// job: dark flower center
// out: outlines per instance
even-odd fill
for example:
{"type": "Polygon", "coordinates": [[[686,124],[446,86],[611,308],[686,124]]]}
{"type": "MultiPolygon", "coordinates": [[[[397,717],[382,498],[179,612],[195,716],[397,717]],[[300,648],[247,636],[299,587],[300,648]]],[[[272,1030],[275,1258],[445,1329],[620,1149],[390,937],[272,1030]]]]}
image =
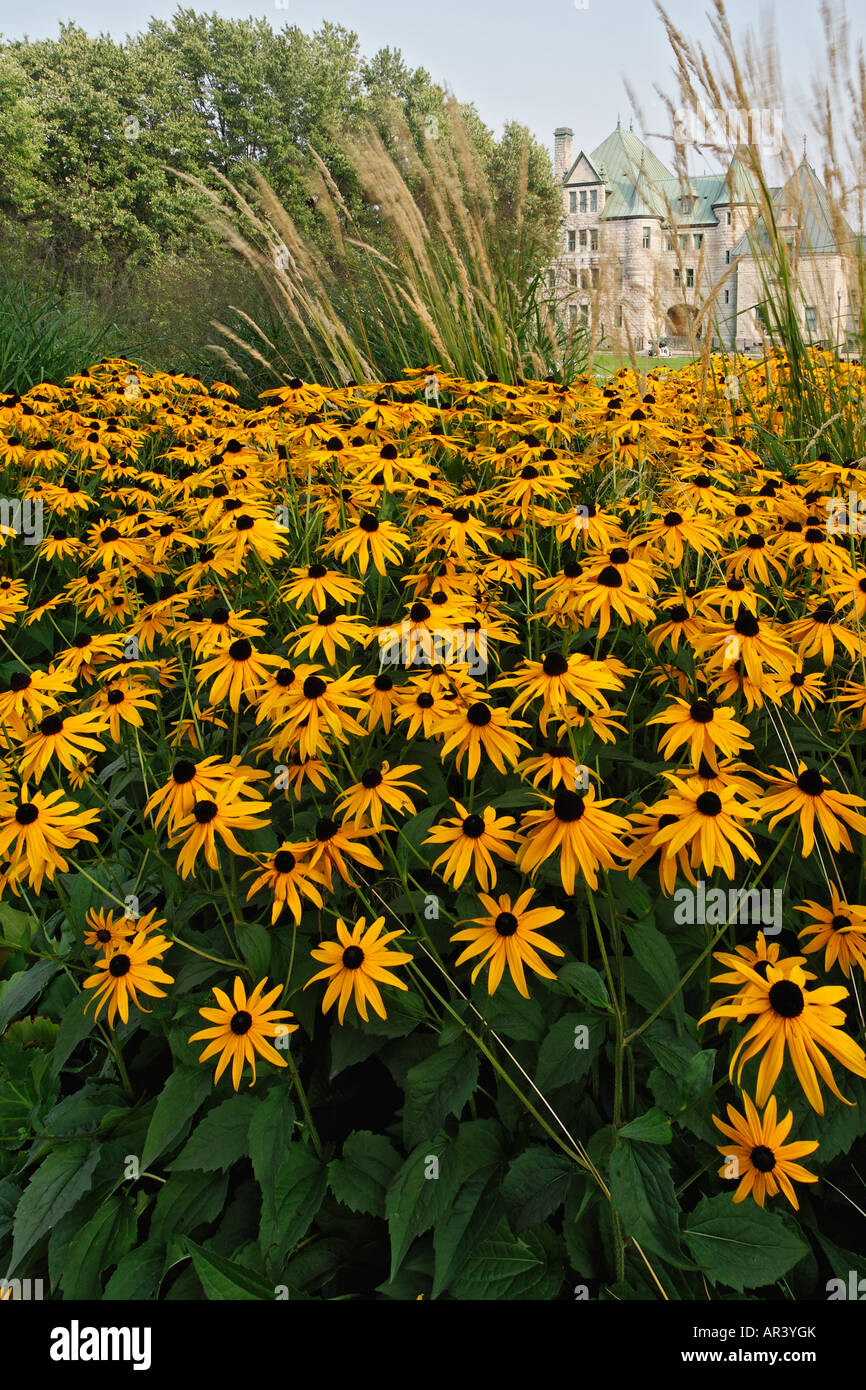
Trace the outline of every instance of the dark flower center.
{"type": "Polygon", "coordinates": [[[490,708],[481,701],[470,706],[467,712],[467,716],[469,723],[475,727],[483,727],[490,723],[492,716],[490,708]]]}
{"type": "Polygon", "coordinates": [[[423,692],[418,695],[416,703],[420,709],[430,709],[434,703],[434,698],[429,692],[423,692]]]}
{"type": "Polygon", "coordinates": [[[709,791],[705,791],[699,795],[696,801],[696,808],[702,814],[708,816],[717,816],[720,812],[722,808],[722,803],[720,798],[715,792],[709,791]]]}
{"type": "Polygon", "coordinates": [[[194,778],[196,771],[195,764],[187,760],[180,760],[174,766],[172,772],[172,777],[175,783],[183,785],[189,782],[194,778]]]}
{"type": "Polygon", "coordinates": [[[375,689],[380,692],[384,693],[393,689],[393,680],[388,674],[380,674],[374,680],[373,684],[375,689]]]}
{"type": "Polygon", "coordinates": [[[471,814],[463,820],[462,827],[463,834],[469,838],[474,839],[480,838],[484,832],[484,821],[482,817],[476,814],[471,814]]]}
{"type": "Polygon", "coordinates": [[[32,679],[30,674],[21,672],[17,672],[10,677],[9,688],[10,692],[18,693],[26,689],[30,686],[32,679]]]}
{"type": "Polygon", "coordinates": [[[734,625],[734,630],[738,635],[751,638],[756,637],[759,631],[759,624],[757,618],[747,610],[740,606],[734,625]]]}
{"type": "Polygon", "coordinates": [[[851,919],[841,914],[837,914],[832,919],[830,925],[835,930],[841,930],[850,926],[851,924],[851,919]]]}
{"type": "Polygon", "coordinates": [[[32,824],[37,820],[39,812],[37,807],[31,803],[25,803],[16,808],[15,818],[18,824],[26,826],[32,824]]]}
{"type": "Polygon", "coordinates": [[[319,842],[326,842],[332,838],[336,833],[338,828],[336,823],[331,817],[322,817],[317,821],[316,830],[316,837],[319,842]]]}
{"type": "Polygon", "coordinates": [[[765,1173],[772,1171],[776,1162],[775,1157],[771,1149],[764,1145],[759,1145],[751,1150],[750,1159],[752,1166],[760,1172],[765,1173]]]}
{"type": "Polygon", "coordinates": [[[281,874],[289,873],[295,867],[296,859],[294,855],[288,850],[278,850],[274,857],[274,867],[276,871],[281,874]]]}
{"type": "Polygon", "coordinates": [[[682,515],[675,511],[670,511],[663,517],[663,524],[667,527],[675,527],[681,525],[683,520],[682,515]]]}
{"type": "Polygon", "coordinates": [[[49,737],[58,735],[62,730],[64,725],[64,719],[60,716],[56,714],[51,714],[41,721],[40,728],[42,734],[49,737]]]}
{"type": "Polygon", "coordinates": [[[555,677],[562,676],[568,669],[568,659],[559,652],[549,652],[544,657],[542,663],[542,669],[545,675],[551,677],[555,677]]]}
{"type": "Polygon", "coordinates": [[[670,614],[670,620],[676,624],[680,624],[686,621],[689,615],[687,607],[682,604],[676,604],[669,610],[670,614]]]}
{"type": "Polygon", "coordinates": [[[307,572],[307,577],[314,579],[322,579],[327,573],[327,567],[321,564],[314,564],[309,566],[307,572]]]}
{"type": "Polygon", "coordinates": [[[377,517],[370,513],[366,513],[360,518],[359,525],[360,529],[369,534],[375,533],[379,528],[379,521],[377,517]]]}
{"type": "Polygon", "coordinates": [[[130,957],[124,953],[117,953],[111,960],[108,967],[109,974],[115,978],[120,978],[128,974],[131,968],[131,964],[130,957]]]}
{"type": "Polygon", "coordinates": [[[410,619],[413,623],[421,623],[427,620],[430,616],[430,610],[426,604],[422,602],[417,602],[411,606],[409,615],[410,619]]]}
{"type": "Polygon", "coordinates": [[[582,796],[576,792],[566,788],[560,788],[555,795],[553,808],[556,818],[563,822],[572,823],[580,819],[584,813],[584,801],[582,796]]]}
{"type": "Polygon", "coordinates": [[[629,558],[629,551],[623,547],[616,547],[610,553],[609,558],[612,564],[617,565],[625,564],[629,558]]]}
{"type": "Polygon", "coordinates": [[[796,1018],[803,1012],[805,1002],[803,992],[799,985],[789,980],[782,980],[774,983],[771,987],[768,995],[770,1006],[777,1015],[784,1018],[796,1018]]]}
{"type": "Polygon", "coordinates": [[[253,1020],[251,1014],[245,1010],[235,1012],[230,1022],[230,1030],[236,1035],[243,1035],[247,1033],[252,1026],[253,1020]]]}
{"type": "Polygon", "coordinates": [[[711,722],[714,717],[714,709],[711,703],[705,700],[699,700],[690,705],[690,716],[693,721],[704,724],[711,722]]]}
{"type": "Polygon", "coordinates": [[[120,690],[110,690],[107,694],[107,702],[110,706],[114,706],[118,705],[124,701],[124,692],[120,690]]]}
{"type": "Polygon", "coordinates": [[[800,791],[809,796],[814,797],[822,795],[825,784],[822,776],[816,769],[806,769],[797,776],[797,786],[800,791]]]}
{"type": "Polygon", "coordinates": [[[242,638],[233,642],[228,649],[230,657],[237,662],[243,662],[248,660],[252,653],[252,646],[248,639],[242,638]]]}
{"type": "Polygon", "coordinates": [[[355,945],[351,945],[345,949],[342,956],[342,960],[344,967],[350,970],[355,970],[359,968],[363,962],[364,958],[364,953],[361,947],[355,945]]]}
{"type": "Polygon", "coordinates": [[[212,821],[216,816],[218,812],[218,807],[213,801],[207,800],[202,800],[196,804],[193,812],[196,822],[200,824],[206,824],[212,821]]]}
{"type": "Polygon", "coordinates": [[[383,776],[380,770],[370,769],[364,772],[360,780],[362,785],[367,789],[372,789],[379,786],[383,780],[383,776]]]}
{"type": "Polygon", "coordinates": [[[621,587],[623,583],[623,579],[617,568],[611,564],[603,568],[600,573],[598,579],[599,584],[610,588],[621,587]]]}
{"type": "Polygon", "coordinates": [[[291,668],[287,666],[279,669],[276,673],[274,678],[276,683],[283,688],[289,687],[295,681],[295,671],[291,668]]]}
{"type": "Polygon", "coordinates": [[[512,936],[516,933],[518,925],[518,921],[515,915],[510,912],[500,912],[496,918],[494,924],[495,929],[499,935],[505,937],[512,936]]]}
{"type": "Polygon", "coordinates": [[[327,687],[326,682],[316,675],[311,675],[305,679],[303,687],[303,693],[305,698],[309,700],[314,700],[320,698],[324,693],[327,687]]]}

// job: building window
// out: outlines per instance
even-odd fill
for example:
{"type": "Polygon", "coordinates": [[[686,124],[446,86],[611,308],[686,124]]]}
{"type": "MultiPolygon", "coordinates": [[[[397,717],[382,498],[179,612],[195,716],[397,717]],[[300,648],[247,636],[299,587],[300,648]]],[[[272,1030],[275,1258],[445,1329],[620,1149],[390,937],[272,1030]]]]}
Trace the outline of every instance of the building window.
{"type": "Polygon", "coordinates": [[[578,281],[577,272],[576,270],[569,270],[569,285],[571,289],[576,289],[578,281]]]}
{"type": "Polygon", "coordinates": [[[590,212],[597,212],[598,204],[597,193],[597,189],[591,189],[589,196],[589,208],[590,212]]]}
{"type": "Polygon", "coordinates": [[[644,339],[642,335],[638,335],[635,340],[635,347],[637,351],[642,351],[644,347],[644,339]]]}
{"type": "Polygon", "coordinates": [[[623,314],[622,305],[617,305],[615,313],[615,326],[618,328],[622,328],[623,324],[623,314]]]}
{"type": "Polygon", "coordinates": [[[580,190],[580,212],[584,214],[587,210],[587,197],[586,190],[580,190]]]}
{"type": "Polygon", "coordinates": [[[587,245],[587,233],[585,229],[579,231],[579,245],[581,250],[585,250],[587,245]]]}
{"type": "Polygon", "coordinates": [[[571,191],[569,194],[569,212],[574,214],[577,210],[577,196],[576,191],[571,191]]]}
{"type": "Polygon", "coordinates": [[[695,234],[693,238],[693,243],[694,249],[699,251],[701,249],[703,241],[703,234],[695,234]]]}
{"type": "Polygon", "coordinates": [[[582,304],[580,308],[580,317],[582,326],[584,327],[588,324],[589,310],[589,306],[586,304],[582,304]]]}
{"type": "Polygon", "coordinates": [[[692,210],[692,199],[689,197],[682,197],[680,200],[682,212],[686,215],[690,215],[692,210]]]}
{"type": "Polygon", "coordinates": [[[576,249],[576,232],[570,229],[567,234],[567,244],[568,252],[574,252],[576,249]]]}
{"type": "Polygon", "coordinates": [[[694,276],[694,269],[689,266],[686,270],[686,288],[694,288],[695,281],[694,276]]]}
{"type": "Polygon", "coordinates": [[[679,286],[681,282],[681,276],[679,268],[674,268],[673,273],[673,282],[675,286],[679,286]]]}
{"type": "Polygon", "coordinates": [[[807,333],[815,333],[817,330],[817,309],[813,306],[805,306],[805,328],[807,333]]]}
{"type": "Polygon", "coordinates": [[[587,290],[590,288],[589,271],[586,269],[581,269],[581,289],[587,290]]]}
{"type": "Polygon", "coordinates": [[[726,214],[726,223],[729,227],[732,223],[732,215],[729,210],[726,214]]]}
{"type": "Polygon", "coordinates": [[[599,234],[597,230],[590,230],[590,252],[598,252],[599,248],[599,234]]]}
{"type": "Polygon", "coordinates": [[[725,264],[731,264],[731,253],[728,249],[725,254],[725,264]]]}
{"type": "Polygon", "coordinates": [[[591,284],[592,288],[599,288],[599,280],[600,274],[599,267],[591,267],[591,284]]]}
{"type": "Polygon", "coordinates": [[[651,228],[648,226],[644,226],[642,230],[642,245],[644,249],[649,249],[651,246],[651,228]]]}
{"type": "Polygon", "coordinates": [[[676,251],[675,242],[673,237],[669,232],[666,236],[666,243],[665,247],[666,251],[671,252],[676,251]]]}
{"type": "Polygon", "coordinates": [[[678,237],[679,245],[681,250],[688,250],[689,239],[688,234],[683,234],[678,237]]]}
{"type": "Polygon", "coordinates": [[[727,289],[724,292],[724,303],[727,305],[730,301],[730,293],[727,289]]]}
{"type": "Polygon", "coordinates": [[[569,322],[572,327],[575,326],[577,319],[577,307],[572,303],[569,307],[569,322]]]}

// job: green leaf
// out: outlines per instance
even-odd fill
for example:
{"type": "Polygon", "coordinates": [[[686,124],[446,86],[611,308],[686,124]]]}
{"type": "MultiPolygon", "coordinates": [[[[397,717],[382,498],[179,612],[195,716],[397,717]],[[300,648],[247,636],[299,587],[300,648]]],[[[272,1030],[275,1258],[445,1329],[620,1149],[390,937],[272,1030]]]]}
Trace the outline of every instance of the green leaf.
{"type": "Polygon", "coordinates": [[[72,1239],[64,1261],[60,1283],[65,1297],[71,1299],[99,1299],[102,1295],[102,1282],[106,1271],[128,1253],[135,1240],[137,1223],[132,1202],[126,1195],[120,1196],[114,1195],[105,1198],[97,1211],[72,1239]]]}
{"type": "Polygon", "coordinates": [[[461,1040],[438,1049],[429,1057],[412,1067],[406,1077],[403,1121],[404,1141],[407,1148],[412,1147],[438,1131],[446,1117],[451,1114],[458,1116],[474,1091],[478,1078],[479,1064],[478,1053],[461,1040]]]}
{"type": "Polygon", "coordinates": [[[564,1202],[570,1182],[576,1171],[574,1163],[561,1154],[542,1146],[532,1146],[519,1155],[511,1164],[503,1184],[503,1197],[509,1212],[510,1224],[515,1232],[542,1223],[564,1202]]]}
{"type": "Polygon", "coordinates": [[[569,1013],[557,1020],[550,1029],[540,1047],[535,1081],[541,1091],[546,1091],[575,1083],[583,1078],[602,1044],[606,1031],[606,1023],[596,1015],[569,1013]]]}
{"type": "Polygon", "coordinates": [[[738,1291],[772,1284],[789,1270],[808,1252],[808,1247],[781,1218],[759,1207],[752,1201],[735,1205],[727,1194],[704,1199],[688,1217],[683,1235],[688,1248],[701,1269],[714,1281],[728,1286],[738,1291]]]}
{"type": "Polygon", "coordinates": [[[598,971],[586,964],[579,962],[570,962],[559,971],[557,978],[559,983],[567,986],[578,994],[589,1004],[607,1011],[611,1009],[610,999],[605,981],[598,971]]]}
{"type": "Polygon", "coordinates": [[[100,1149],[85,1140],[78,1140],[57,1148],[44,1161],[33,1175],[19,1202],[14,1222],[11,1266],[13,1270],[38,1241],[56,1225],[90,1189],[100,1156],[100,1149]]]}
{"type": "Polygon", "coordinates": [[[384,1218],[386,1193],[402,1161],[400,1155],[387,1138],[367,1131],[356,1131],[349,1136],[343,1146],[342,1157],[331,1161],[328,1167],[328,1178],[331,1190],[336,1198],[353,1211],[384,1218]]]}
{"type": "Polygon", "coordinates": [[[646,1143],[668,1145],[672,1140],[671,1120],[656,1105],[649,1110],[620,1128],[619,1136],[646,1143]]]}
{"type": "Polygon", "coordinates": [[[305,1143],[297,1141],[291,1145],[278,1171],[275,1186],[275,1204],[276,1218],[272,1244],[276,1246],[277,1258],[287,1255],[306,1233],[319,1210],[326,1193],[328,1181],[328,1168],[305,1143]]]}
{"type": "Polygon", "coordinates": [[[620,1139],[610,1160],[610,1186],[612,1206],[622,1219],[625,1235],[638,1241],[644,1250],[654,1252],[678,1267],[691,1268],[681,1251],[679,1240],[679,1209],[670,1172],[670,1159],[657,1148],[631,1144],[620,1139]]]}
{"type": "Polygon", "coordinates": [[[555,1297],[561,1288],[564,1271],[561,1263],[555,1260],[559,1244],[549,1231],[542,1229],[526,1232],[520,1237],[513,1236],[505,1223],[501,1223],[495,1239],[482,1241],[467,1263],[451,1290],[453,1297],[463,1300],[506,1301],[530,1300],[547,1301],[555,1297]]]}
{"type": "Polygon", "coordinates": [[[244,960],[250,968],[254,980],[259,980],[269,975],[272,946],[272,938],[266,927],[259,923],[250,923],[243,926],[238,932],[238,941],[244,960]]]}
{"type": "Polygon", "coordinates": [[[210,1171],[218,1169],[224,1171],[244,1155],[247,1151],[250,1124],[257,1107],[253,1095],[240,1094],[225,1101],[208,1112],[198,1124],[179,1155],[170,1166],[172,1171],[195,1169],[210,1171]]]}
{"type": "Polygon", "coordinates": [[[479,1242],[491,1235],[501,1209],[498,1202],[499,1176],[505,1160],[502,1129],[498,1122],[490,1119],[479,1119],[461,1124],[456,1137],[451,1143],[446,1160],[455,1164],[459,1189],[434,1227],[434,1278],[432,1297],[436,1297],[449,1286],[479,1242]]]}
{"type": "Polygon", "coordinates": [[[182,1234],[191,1233],[200,1226],[211,1223],[223,1209],[228,1183],[227,1176],[191,1171],[173,1175],[161,1188],[151,1217],[150,1238],[165,1243],[182,1234]]]}
{"type": "Polygon", "coordinates": [[[171,1145],[185,1134],[196,1111],[211,1090],[211,1078],[208,1070],[197,1067],[180,1067],[170,1075],[158,1099],[149,1125],[141,1158],[142,1172],[171,1145]]]}
{"type": "Polygon", "coordinates": [[[680,1023],[684,1018],[684,1009],[682,993],[678,988],[681,977],[681,972],[669,940],[654,926],[648,922],[629,923],[624,921],[624,930],[635,959],[643,971],[649,976],[655,987],[652,1008],[657,1007],[669,995],[678,990],[668,1006],[680,1023]]]}
{"type": "Polygon", "coordinates": [[[104,1301],[150,1301],[156,1298],[162,1278],[165,1262],[165,1249],[160,1242],[150,1240],[144,1244],[133,1249],[121,1259],[106,1286],[102,1297],[104,1301]]]}
{"type": "Polygon", "coordinates": [[[27,969],[18,973],[0,985],[0,1035],[4,1032],[10,1022],[30,1004],[41,992],[50,979],[57,973],[59,966],[52,961],[40,961],[27,969]]]}
{"type": "Polygon", "coordinates": [[[38,922],[35,916],[15,909],[8,903],[0,903],[0,939],[4,944],[19,948],[28,948],[38,926],[38,922]]]}
{"type": "Polygon", "coordinates": [[[93,1005],[87,1010],[88,1001],[93,998],[82,990],[72,1001],[63,1012],[54,1046],[52,1060],[52,1068],[55,1075],[59,1073],[80,1042],[95,1029],[94,1010],[93,1005]]]}
{"type": "Polygon", "coordinates": [[[445,1214],[459,1187],[460,1175],[456,1161],[456,1150],[452,1150],[449,1162],[445,1156],[450,1144],[447,1136],[441,1133],[436,1138],[419,1145],[410,1155],[390,1185],[386,1198],[386,1218],[388,1222],[392,1256],[390,1280],[395,1278],[413,1242],[445,1214]]]}
{"type": "Polygon", "coordinates": [[[274,1300],[274,1289],[262,1277],[236,1263],[205,1249],[186,1237],[184,1243],[192,1258],[193,1264],[208,1300],[215,1301],[253,1301],[274,1300]]]}
{"type": "Polygon", "coordinates": [[[262,1193],[261,1239],[270,1238],[276,1219],[275,1194],[277,1172],[290,1147],[295,1117],[294,1106],[284,1085],[275,1085],[263,1100],[257,1098],[257,1107],[249,1128],[249,1150],[255,1177],[262,1193]]]}

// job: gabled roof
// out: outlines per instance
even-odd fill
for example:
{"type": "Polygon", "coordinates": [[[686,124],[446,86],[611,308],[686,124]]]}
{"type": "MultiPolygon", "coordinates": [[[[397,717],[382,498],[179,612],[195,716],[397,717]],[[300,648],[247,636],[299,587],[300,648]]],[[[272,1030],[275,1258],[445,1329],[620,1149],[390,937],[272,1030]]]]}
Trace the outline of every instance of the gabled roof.
{"type": "Polygon", "coordinates": [[[748,154],[744,147],[738,146],[734,153],[727,172],[722,178],[722,187],[718,203],[730,206],[754,206],[759,204],[760,196],[751,171],[748,154]]]}
{"type": "Polygon", "coordinates": [[[653,152],[630,130],[624,130],[618,122],[616,129],[591,154],[590,158],[595,168],[599,170],[606,184],[611,188],[622,182],[635,183],[643,161],[645,177],[652,183],[671,179],[671,174],[653,152]]]}
{"type": "Polygon", "coordinates": [[[600,183],[604,182],[602,174],[593,163],[591,158],[585,151],[581,150],[568,172],[563,179],[563,184],[568,185],[572,180],[572,176],[582,160],[585,160],[596,177],[596,181],[600,183]]]}
{"type": "MultiPolygon", "coordinates": [[[[855,232],[843,217],[834,219],[827,194],[814,169],[804,156],[802,162],[783,187],[771,190],[774,217],[778,223],[793,222],[798,231],[799,250],[801,254],[853,254],[856,242],[855,232]]],[[[770,241],[763,213],[732,249],[732,256],[749,255],[758,246],[766,247],[770,241]]]]}

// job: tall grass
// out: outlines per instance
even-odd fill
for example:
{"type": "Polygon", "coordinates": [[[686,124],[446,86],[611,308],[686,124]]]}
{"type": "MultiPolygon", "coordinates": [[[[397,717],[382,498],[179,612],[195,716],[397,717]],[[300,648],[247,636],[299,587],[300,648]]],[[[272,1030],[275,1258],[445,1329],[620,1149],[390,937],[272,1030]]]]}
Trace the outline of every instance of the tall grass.
{"type": "Polygon", "coordinates": [[[0,391],[21,393],[43,381],[61,381],[72,373],[88,366],[111,351],[117,337],[117,325],[98,312],[86,293],[15,275],[0,279],[0,391]]]}
{"type": "Polygon", "coordinates": [[[545,234],[527,213],[528,147],[519,171],[511,225],[506,235],[500,223],[491,187],[456,102],[451,102],[437,139],[424,135],[419,149],[407,127],[397,127],[388,146],[372,125],[352,138],[343,149],[378,220],[376,243],[363,236],[330,171],[316,155],[311,190],[328,235],[317,244],[301,232],[259,172],[253,172],[251,188],[243,190],[222,179],[222,196],[189,179],[210,198],[214,221],[226,242],[257,273],[276,313],[280,332],[276,338],[250,315],[244,336],[224,323],[215,324],[221,341],[212,346],[230,369],[242,374],[252,365],[269,368],[277,379],[300,373],[330,382],[398,379],[406,368],[431,364],[472,380],[491,376],[504,381],[549,375],[572,377],[587,361],[586,335],[567,327],[547,286],[546,271],[553,249],[540,241],[545,234]]]}

